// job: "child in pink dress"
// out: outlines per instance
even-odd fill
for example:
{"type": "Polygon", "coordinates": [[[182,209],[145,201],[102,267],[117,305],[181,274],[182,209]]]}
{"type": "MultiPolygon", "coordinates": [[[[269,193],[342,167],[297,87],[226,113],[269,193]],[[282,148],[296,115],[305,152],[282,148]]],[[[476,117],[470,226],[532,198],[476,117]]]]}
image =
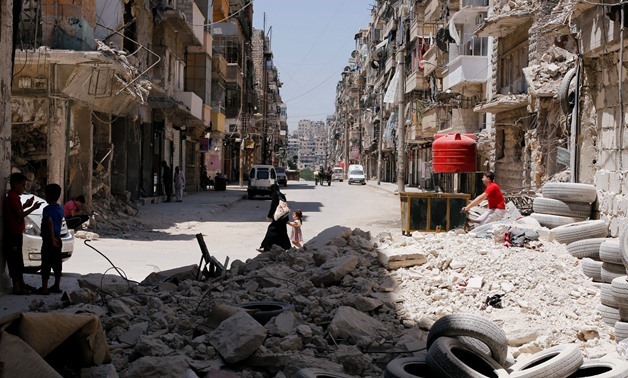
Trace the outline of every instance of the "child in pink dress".
{"type": "Polygon", "coordinates": [[[302,247],[303,238],[301,229],[302,223],[302,212],[300,209],[294,211],[292,215],[294,220],[293,222],[289,222],[288,224],[293,227],[291,232],[291,236],[290,238],[294,246],[298,248],[302,247]]]}

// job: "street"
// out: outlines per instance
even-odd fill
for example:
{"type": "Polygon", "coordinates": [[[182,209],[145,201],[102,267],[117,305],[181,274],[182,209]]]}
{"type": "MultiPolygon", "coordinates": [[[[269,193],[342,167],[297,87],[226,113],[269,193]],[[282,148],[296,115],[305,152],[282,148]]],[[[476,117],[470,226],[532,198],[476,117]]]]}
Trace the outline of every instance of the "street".
{"type": "MultiPolygon", "coordinates": [[[[252,200],[245,199],[246,189],[230,186],[226,192],[201,192],[186,196],[182,203],[164,203],[141,206],[137,221],[150,227],[151,231],[133,231],[121,234],[116,238],[102,236],[100,240],[87,242],[104,254],[132,280],[140,281],[152,272],[192,264],[199,264],[201,253],[195,235],[201,232],[211,254],[220,262],[224,262],[227,256],[232,262],[236,259],[244,261],[258,254],[255,250],[263,238],[268,224],[264,219],[270,205],[270,197],[256,197],[252,200]],[[226,207],[212,204],[212,197],[223,193],[226,197],[225,202],[231,202],[226,207]]],[[[331,226],[339,225],[371,231],[373,235],[385,230],[399,231],[399,199],[389,191],[379,188],[373,183],[366,185],[349,185],[345,182],[335,182],[330,186],[315,186],[313,182],[302,181],[298,182],[290,181],[287,187],[281,189],[286,196],[291,209],[301,209],[304,215],[303,234],[306,241],[331,226]]],[[[115,273],[107,261],[77,238],[73,257],[63,265],[64,272],[81,274],[96,273],[115,273]]]]}

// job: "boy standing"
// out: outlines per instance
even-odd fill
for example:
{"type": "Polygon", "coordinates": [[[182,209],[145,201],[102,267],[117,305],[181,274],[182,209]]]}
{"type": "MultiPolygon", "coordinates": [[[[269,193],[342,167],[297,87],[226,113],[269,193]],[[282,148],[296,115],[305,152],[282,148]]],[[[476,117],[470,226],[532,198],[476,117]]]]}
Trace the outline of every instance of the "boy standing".
{"type": "Polygon", "coordinates": [[[24,265],[22,252],[23,242],[23,234],[25,230],[25,218],[32,212],[41,206],[41,202],[34,203],[34,197],[29,198],[23,205],[19,196],[24,193],[26,185],[27,179],[22,173],[12,173],[9,180],[10,188],[5,199],[3,219],[4,217],[4,254],[5,258],[13,285],[13,294],[20,295],[26,295],[30,293],[23,279],[24,265]]]}
{"type": "Polygon", "coordinates": [[[50,292],[55,293],[60,293],[60,283],[62,267],[62,256],[61,258],[62,243],[60,235],[62,222],[64,214],[64,210],[57,202],[61,194],[61,187],[57,184],[48,184],[44,189],[47,205],[43,210],[41,227],[42,247],[41,255],[42,259],[41,273],[42,279],[42,287],[36,291],[40,294],[46,295],[50,292]],[[55,281],[52,287],[48,290],[48,281],[51,269],[54,271],[55,281]]]}

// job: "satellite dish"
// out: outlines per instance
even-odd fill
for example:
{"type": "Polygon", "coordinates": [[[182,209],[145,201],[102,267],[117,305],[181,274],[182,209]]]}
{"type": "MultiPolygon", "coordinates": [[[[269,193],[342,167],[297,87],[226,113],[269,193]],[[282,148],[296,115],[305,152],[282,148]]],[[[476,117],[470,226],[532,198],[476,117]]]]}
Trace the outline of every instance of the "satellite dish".
{"type": "Polygon", "coordinates": [[[350,72],[351,70],[350,66],[346,66],[344,69],[345,72],[350,72]]]}
{"type": "Polygon", "coordinates": [[[351,57],[356,58],[359,54],[360,53],[356,50],[353,50],[351,54],[351,57]]]}

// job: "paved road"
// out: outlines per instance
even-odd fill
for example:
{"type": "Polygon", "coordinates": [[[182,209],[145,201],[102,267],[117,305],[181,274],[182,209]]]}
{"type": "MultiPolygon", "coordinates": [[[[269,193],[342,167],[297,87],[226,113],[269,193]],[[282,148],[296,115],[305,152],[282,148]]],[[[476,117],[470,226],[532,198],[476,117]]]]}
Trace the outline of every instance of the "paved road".
{"type": "MultiPolygon", "coordinates": [[[[204,192],[187,195],[181,203],[172,202],[141,206],[136,221],[148,226],[148,231],[132,231],[110,235],[103,234],[101,239],[87,243],[104,254],[132,280],[141,281],[151,272],[165,270],[181,266],[199,263],[201,254],[195,234],[202,233],[212,255],[223,263],[228,255],[231,261],[237,259],[244,261],[257,255],[256,249],[264,236],[267,225],[264,218],[270,205],[269,198],[246,199],[246,189],[230,185],[225,192],[204,192]]],[[[303,234],[306,241],[329,227],[339,225],[371,231],[373,236],[382,231],[399,232],[399,197],[394,194],[396,184],[370,182],[365,186],[336,182],[329,186],[315,186],[313,182],[289,182],[288,188],[282,188],[292,209],[300,208],[304,214],[303,234]]],[[[73,257],[64,264],[64,277],[61,288],[69,290],[77,286],[73,277],[90,273],[115,273],[107,260],[85,244],[83,240],[77,238],[73,257]]],[[[0,314],[25,305],[38,296],[20,297],[5,295],[0,297],[0,314]]],[[[40,287],[40,278],[36,275],[27,275],[26,280],[31,285],[40,287]]]]}

